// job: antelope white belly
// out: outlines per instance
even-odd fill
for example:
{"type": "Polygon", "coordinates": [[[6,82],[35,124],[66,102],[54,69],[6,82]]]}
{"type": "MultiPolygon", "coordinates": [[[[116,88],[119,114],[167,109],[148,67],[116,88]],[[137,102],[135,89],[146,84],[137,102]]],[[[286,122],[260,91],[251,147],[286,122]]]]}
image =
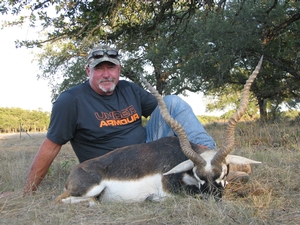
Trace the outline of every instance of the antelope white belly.
{"type": "Polygon", "coordinates": [[[98,185],[93,187],[85,196],[90,196],[94,193],[99,193],[99,190],[103,190],[104,192],[102,196],[102,201],[124,201],[129,202],[144,201],[147,197],[151,195],[157,198],[162,198],[162,199],[168,195],[163,189],[162,184],[162,174],[155,174],[150,176],[144,177],[140,179],[134,180],[114,180],[112,179],[108,180],[104,180],[98,185]]]}

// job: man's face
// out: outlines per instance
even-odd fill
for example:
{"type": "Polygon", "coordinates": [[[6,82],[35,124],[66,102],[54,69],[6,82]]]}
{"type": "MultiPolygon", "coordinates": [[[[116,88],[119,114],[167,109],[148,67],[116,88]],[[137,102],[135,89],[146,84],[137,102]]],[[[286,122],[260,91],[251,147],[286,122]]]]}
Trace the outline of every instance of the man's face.
{"type": "Polygon", "coordinates": [[[95,68],[86,67],[86,71],[89,77],[89,82],[93,90],[97,93],[101,95],[111,95],[113,92],[119,80],[120,75],[121,67],[120,65],[116,65],[110,62],[103,62],[94,67],[95,68]]]}

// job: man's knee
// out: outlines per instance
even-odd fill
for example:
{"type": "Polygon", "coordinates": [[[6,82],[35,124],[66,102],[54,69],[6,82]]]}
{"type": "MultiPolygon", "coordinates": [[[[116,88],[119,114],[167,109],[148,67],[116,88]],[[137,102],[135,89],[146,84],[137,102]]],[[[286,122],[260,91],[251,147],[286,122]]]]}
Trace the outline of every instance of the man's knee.
{"type": "Polygon", "coordinates": [[[178,106],[183,107],[185,108],[190,106],[183,100],[178,96],[176,95],[168,95],[164,97],[164,100],[168,108],[176,108],[178,106]]]}

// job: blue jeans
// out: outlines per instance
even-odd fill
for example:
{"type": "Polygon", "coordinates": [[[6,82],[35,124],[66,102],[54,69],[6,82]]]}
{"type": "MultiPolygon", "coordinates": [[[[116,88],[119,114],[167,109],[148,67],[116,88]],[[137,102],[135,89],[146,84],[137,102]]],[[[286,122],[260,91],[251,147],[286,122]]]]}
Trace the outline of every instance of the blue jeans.
{"type": "MultiPolygon", "coordinates": [[[[189,140],[190,141],[195,144],[199,144],[207,147],[210,149],[216,149],[216,144],[212,137],[208,134],[202,125],[194,114],[191,107],[183,100],[179,97],[175,95],[169,95],[164,97],[164,100],[170,113],[172,117],[182,125],[186,133],[189,140]]],[[[146,142],[154,141],[163,137],[172,136],[177,136],[175,132],[171,128],[164,120],[161,116],[158,105],[154,111],[153,111],[149,120],[146,125],[146,142]]]]}

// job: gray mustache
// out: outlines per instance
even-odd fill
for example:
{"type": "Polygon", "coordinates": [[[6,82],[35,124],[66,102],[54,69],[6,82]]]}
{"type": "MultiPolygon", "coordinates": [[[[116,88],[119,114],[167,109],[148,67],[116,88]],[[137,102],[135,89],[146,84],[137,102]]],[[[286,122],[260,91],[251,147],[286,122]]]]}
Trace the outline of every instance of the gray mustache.
{"type": "Polygon", "coordinates": [[[100,78],[99,83],[106,82],[114,82],[114,79],[101,79],[100,78]]]}

